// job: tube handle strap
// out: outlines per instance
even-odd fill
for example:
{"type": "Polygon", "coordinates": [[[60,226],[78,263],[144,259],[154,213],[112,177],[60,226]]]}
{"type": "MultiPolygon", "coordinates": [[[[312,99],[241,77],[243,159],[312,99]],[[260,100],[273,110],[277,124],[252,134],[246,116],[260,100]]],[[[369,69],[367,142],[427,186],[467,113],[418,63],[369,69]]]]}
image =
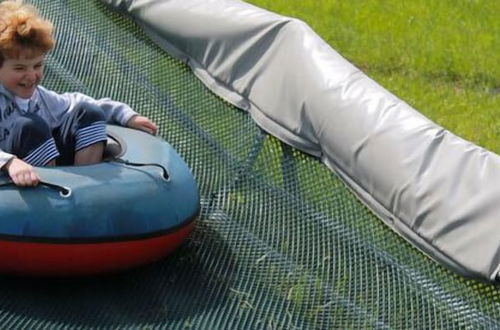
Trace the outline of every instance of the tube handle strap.
{"type": "MultiPolygon", "coordinates": [[[[62,197],[67,198],[71,196],[72,192],[71,188],[43,181],[39,181],[38,185],[40,186],[44,186],[52,189],[58,191],[61,196],[62,197]]],[[[2,182],[0,183],[0,187],[11,186],[15,186],[15,184],[13,181],[9,180],[10,181],[2,182]]]]}
{"type": "Polygon", "coordinates": [[[132,162],[120,158],[116,158],[112,160],[112,161],[120,163],[125,165],[137,167],[148,166],[154,166],[160,168],[162,171],[162,178],[166,180],[167,181],[171,178],[168,172],[164,166],[160,164],[156,163],[138,163],[132,162]]]}

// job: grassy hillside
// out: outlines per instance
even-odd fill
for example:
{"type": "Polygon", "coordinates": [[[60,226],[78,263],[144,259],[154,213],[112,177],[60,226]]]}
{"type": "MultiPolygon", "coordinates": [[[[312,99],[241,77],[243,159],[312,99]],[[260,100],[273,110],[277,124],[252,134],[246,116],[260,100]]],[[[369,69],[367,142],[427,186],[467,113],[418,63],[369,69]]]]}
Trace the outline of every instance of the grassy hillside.
{"type": "Polygon", "coordinates": [[[412,1],[390,0],[246,0],[250,3],[284,15],[298,18],[306,22],[335,49],[375,80],[436,122],[460,136],[500,154],[500,0],[418,0],[412,1]]]}

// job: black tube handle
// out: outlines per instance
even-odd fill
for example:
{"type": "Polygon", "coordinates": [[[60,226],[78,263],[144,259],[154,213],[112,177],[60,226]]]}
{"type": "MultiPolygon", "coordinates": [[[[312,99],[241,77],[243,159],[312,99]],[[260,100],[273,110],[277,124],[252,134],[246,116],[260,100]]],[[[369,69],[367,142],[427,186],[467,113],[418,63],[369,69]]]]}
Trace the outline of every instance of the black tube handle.
{"type": "Polygon", "coordinates": [[[168,172],[165,167],[159,164],[155,163],[138,163],[130,162],[130,161],[119,158],[115,158],[117,159],[112,159],[112,161],[131,166],[141,167],[144,166],[154,166],[160,168],[162,171],[162,176],[167,182],[170,178],[170,176],[168,172]]]}
{"type": "MultiPolygon", "coordinates": [[[[44,186],[52,189],[58,191],[61,196],[65,198],[67,198],[71,196],[72,192],[71,188],[43,181],[39,181],[38,185],[44,186]]],[[[8,182],[4,182],[0,183],[0,187],[15,185],[16,184],[12,181],[6,181],[8,182]]]]}

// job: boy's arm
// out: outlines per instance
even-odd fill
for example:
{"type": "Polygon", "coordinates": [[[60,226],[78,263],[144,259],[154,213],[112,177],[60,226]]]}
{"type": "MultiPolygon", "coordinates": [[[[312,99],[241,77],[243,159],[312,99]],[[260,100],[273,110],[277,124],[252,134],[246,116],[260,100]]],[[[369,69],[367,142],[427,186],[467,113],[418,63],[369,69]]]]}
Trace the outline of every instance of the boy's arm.
{"type": "Polygon", "coordinates": [[[43,96],[41,97],[46,101],[48,109],[58,109],[59,113],[55,114],[58,118],[78,107],[86,104],[90,104],[98,106],[102,108],[107,122],[142,130],[155,135],[157,131],[157,125],[145,117],[141,116],[125,103],[115,101],[109,98],[95,99],[87,95],[77,92],[58,94],[39,86],[43,96]]]}
{"type": "Polygon", "coordinates": [[[86,104],[90,104],[100,106],[104,111],[105,117],[107,122],[126,126],[128,121],[134,116],[139,115],[131,107],[124,103],[115,101],[109,98],[105,98],[97,100],[87,95],[81,93],[75,92],[59,94],[53,91],[48,90],[41,86],[39,86],[40,95],[47,107],[53,113],[56,118],[60,118],[65,114],[72,111],[77,108],[86,104]]]}
{"type": "Polygon", "coordinates": [[[70,102],[70,106],[69,111],[79,106],[86,104],[91,104],[96,105],[103,109],[104,114],[107,122],[112,123],[119,124],[126,127],[127,122],[134,116],[138,115],[131,107],[124,103],[111,100],[110,98],[105,98],[97,100],[91,97],[81,93],[66,93],[62,95],[68,98],[70,102]]]}
{"type": "Polygon", "coordinates": [[[147,132],[154,135],[157,133],[157,126],[149,119],[143,116],[141,116],[125,103],[114,101],[109,98],[105,98],[97,100],[90,97],[84,94],[78,93],[66,93],[66,94],[74,104],[79,104],[88,103],[96,105],[102,108],[106,117],[106,121],[110,123],[115,123],[147,132]]]}

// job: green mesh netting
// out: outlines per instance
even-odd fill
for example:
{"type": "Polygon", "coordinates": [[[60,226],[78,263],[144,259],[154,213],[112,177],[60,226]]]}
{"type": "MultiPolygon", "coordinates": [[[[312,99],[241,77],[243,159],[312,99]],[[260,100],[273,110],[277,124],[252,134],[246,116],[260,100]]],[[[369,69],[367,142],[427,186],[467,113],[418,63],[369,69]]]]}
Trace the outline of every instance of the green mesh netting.
{"type": "Polygon", "coordinates": [[[353,196],[343,183],[317,160],[282,144],[259,129],[245,112],[238,110],[212,94],[196,79],[185,65],[167,55],[151,42],[131,20],[111,11],[96,1],[69,0],[63,1],[32,1],[57,27],[57,48],[49,59],[44,86],[59,91],[80,91],[96,97],[108,96],[128,103],[160,124],[160,134],[172,144],[190,165],[199,184],[202,198],[201,219],[188,243],[172,255],[157,263],[120,274],[80,279],[37,279],[2,277],[0,281],[0,323],[3,328],[55,329],[79,328],[262,329],[407,328],[431,329],[438,328],[495,328],[500,326],[500,294],[496,286],[463,279],[427,258],[390,230],[353,196]]]}

